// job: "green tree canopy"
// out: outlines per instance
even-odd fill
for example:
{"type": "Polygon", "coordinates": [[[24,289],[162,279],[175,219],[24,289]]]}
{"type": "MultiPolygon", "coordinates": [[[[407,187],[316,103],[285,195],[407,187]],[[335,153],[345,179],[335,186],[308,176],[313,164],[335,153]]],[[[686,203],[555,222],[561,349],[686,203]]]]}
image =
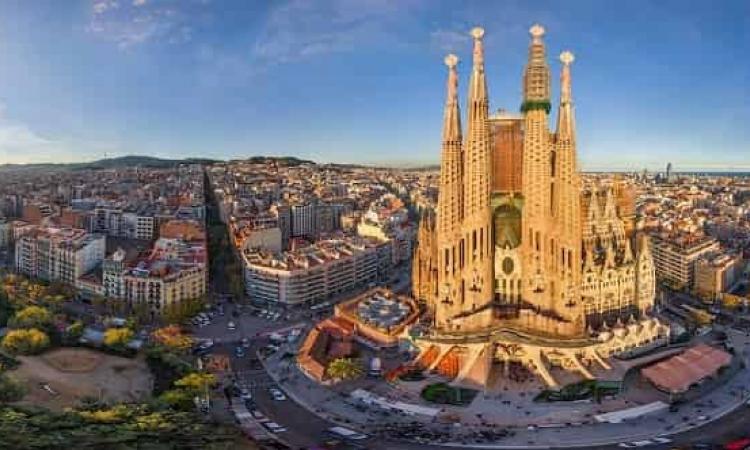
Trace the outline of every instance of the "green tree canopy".
{"type": "Polygon", "coordinates": [[[3,403],[13,402],[21,400],[25,395],[27,391],[26,387],[22,383],[11,376],[6,374],[0,374],[0,404],[3,403]]]}
{"type": "Polygon", "coordinates": [[[339,358],[330,362],[326,369],[326,373],[330,378],[342,380],[354,379],[360,377],[363,373],[362,366],[359,361],[351,358],[339,358]]]}

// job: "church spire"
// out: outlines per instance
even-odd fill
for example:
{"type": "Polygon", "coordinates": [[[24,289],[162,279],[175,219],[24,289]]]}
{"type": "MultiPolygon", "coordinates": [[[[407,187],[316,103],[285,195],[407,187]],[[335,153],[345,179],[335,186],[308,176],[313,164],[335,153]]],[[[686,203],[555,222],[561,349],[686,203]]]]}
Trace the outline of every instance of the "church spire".
{"type": "Polygon", "coordinates": [[[447,91],[444,113],[443,132],[443,142],[454,141],[461,142],[462,137],[458,99],[458,77],[457,70],[458,58],[455,54],[450,54],[445,57],[444,62],[448,68],[447,91]]]}
{"type": "MultiPolygon", "coordinates": [[[[476,27],[470,31],[474,40],[473,53],[473,64],[469,92],[469,100],[470,104],[478,103],[480,107],[482,103],[486,113],[488,106],[488,97],[484,65],[484,51],[482,38],[485,32],[482,27],[476,27]]],[[[474,111],[469,111],[469,115],[473,115],[474,111]]]]}
{"type": "Polygon", "coordinates": [[[484,35],[484,29],[477,27],[470,31],[474,41],[473,56],[473,66],[470,80],[467,119],[467,131],[464,164],[464,216],[468,218],[475,214],[489,213],[490,173],[491,160],[490,155],[490,140],[488,124],[488,97],[484,67],[484,52],[482,39],[484,35]]]}
{"type": "Polygon", "coordinates": [[[558,139],[566,139],[575,140],[575,121],[572,98],[571,83],[570,67],[575,58],[573,54],[569,51],[563,51],[560,56],[560,60],[563,64],[561,74],[561,94],[560,101],[557,124],[557,133],[558,139]]]}
{"type": "Polygon", "coordinates": [[[535,109],[544,109],[548,114],[550,109],[550,83],[549,68],[546,61],[546,52],[542,37],[546,31],[540,24],[535,24],[529,29],[532,39],[529,49],[528,61],[525,70],[523,84],[524,102],[521,109],[524,112],[535,109]]]}
{"type": "Polygon", "coordinates": [[[458,77],[457,70],[458,58],[452,54],[448,54],[444,61],[448,69],[447,90],[444,114],[439,198],[438,203],[438,235],[446,239],[458,230],[462,219],[463,207],[462,197],[463,181],[463,163],[462,136],[458,98],[458,77]]]}
{"type": "Polygon", "coordinates": [[[464,149],[464,176],[463,199],[464,211],[462,233],[464,240],[464,254],[465,268],[461,284],[464,294],[464,311],[478,311],[463,326],[474,329],[485,327],[491,320],[491,309],[486,307],[492,302],[494,295],[493,269],[494,265],[493,255],[492,224],[490,204],[491,156],[491,140],[488,119],[488,95],[484,67],[483,28],[477,27],[470,31],[474,41],[472,70],[469,89],[466,139],[464,149]]]}
{"type": "Polygon", "coordinates": [[[445,327],[456,312],[454,305],[461,305],[462,292],[458,290],[456,280],[461,270],[459,256],[461,227],[463,222],[464,184],[463,147],[458,96],[458,78],[457,69],[458,59],[454,54],[447,55],[444,61],[448,69],[442,139],[440,181],[438,197],[436,238],[437,265],[435,287],[435,298],[441,297],[435,304],[435,322],[440,327],[445,327]]]}

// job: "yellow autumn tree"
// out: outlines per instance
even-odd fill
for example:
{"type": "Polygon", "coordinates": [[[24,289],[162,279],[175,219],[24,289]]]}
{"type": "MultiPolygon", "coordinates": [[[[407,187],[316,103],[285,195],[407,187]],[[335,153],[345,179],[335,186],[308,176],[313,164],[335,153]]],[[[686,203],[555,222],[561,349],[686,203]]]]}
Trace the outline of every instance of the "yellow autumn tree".
{"type": "Polygon", "coordinates": [[[128,328],[110,328],[105,331],[104,338],[104,345],[111,347],[123,347],[129,343],[133,339],[134,335],[133,331],[128,328]]]}
{"type": "Polygon", "coordinates": [[[52,314],[46,308],[38,306],[28,306],[17,312],[12,319],[12,326],[15,328],[43,328],[52,322],[52,314]]]}
{"type": "Polygon", "coordinates": [[[216,378],[214,375],[206,373],[191,373],[174,382],[175,386],[197,393],[202,392],[216,384],[216,378]]]}
{"type": "Polygon", "coordinates": [[[2,342],[2,348],[10,353],[19,354],[35,354],[40,352],[48,347],[50,343],[49,338],[46,333],[35,328],[25,329],[12,330],[7,333],[2,342]]]}
{"type": "Polygon", "coordinates": [[[171,325],[169,326],[163,327],[156,330],[151,334],[152,339],[156,342],[165,347],[182,352],[189,350],[193,345],[193,339],[189,336],[183,333],[180,327],[175,325],[171,325]]]}

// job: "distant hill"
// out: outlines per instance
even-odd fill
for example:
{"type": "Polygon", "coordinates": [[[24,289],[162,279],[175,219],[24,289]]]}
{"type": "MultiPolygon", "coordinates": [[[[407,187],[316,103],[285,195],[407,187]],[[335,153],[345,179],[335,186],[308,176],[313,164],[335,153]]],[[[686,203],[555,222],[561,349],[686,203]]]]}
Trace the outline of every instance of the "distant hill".
{"type": "Polygon", "coordinates": [[[306,160],[291,156],[255,156],[247,158],[232,160],[235,161],[246,161],[252,163],[265,163],[275,161],[281,165],[288,166],[297,166],[303,164],[315,164],[317,163],[311,160],[306,160]]]}
{"type": "MultiPolygon", "coordinates": [[[[0,172],[17,171],[56,170],[102,170],[132,167],[155,168],[168,168],[183,164],[211,164],[225,162],[221,160],[205,158],[169,159],[138,155],[129,155],[120,157],[101,159],[96,161],[72,163],[44,163],[22,164],[0,164],[0,172]]],[[[439,169],[439,165],[430,164],[426,165],[405,166],[397,164],[359,164],[337,163],[327,163],[322,165],[344,169],[394,169],[414,171],[427,171],[439,169]]],[[[290,156],[252,156],[247,158],[235,159],[230,161],[247,161],[253,163],[265,163],[274,161],[283,166],[298,166],[304,164],[318,164],[314,161],[290,156]]]]}
{"type": "Polygon", "coordinates": [[[209,164],[217,162],[217,160],[198,158],[176,159],[166,159],[147,156],[130,155],[121,157],[103,159],[91,162],[71,163],[46,163],[24,164],[6,164],[0,165],[0,171],[21,170],[92,170],[111,169],[131,167],[162,168],[174,167],[180,164],[209,164]]]}

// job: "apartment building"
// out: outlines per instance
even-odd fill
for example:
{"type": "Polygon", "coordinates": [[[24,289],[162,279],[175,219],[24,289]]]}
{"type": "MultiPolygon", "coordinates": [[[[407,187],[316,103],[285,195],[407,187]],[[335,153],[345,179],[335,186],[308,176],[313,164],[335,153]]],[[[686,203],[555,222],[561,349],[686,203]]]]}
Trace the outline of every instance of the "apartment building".
{"type": "Polygon", "coordinates": [[[674,289],[681,290],[688,290],[694,287],[696,261],[702,256],[720,250],[720,243],[715,239],[704,235],[692,234],[669,235],[665,234],[653,234],[652,239],[652,253],[656,271],[657,280],[674,289]]]}
{"type": "Polygon", "coordinates": [[[104,235],[91,234],[82,229],[43,227],[37,227],[19,237],[15,244],[16,254],[16,270],[24,275],[49,281],[60,281],[74,285],[77,279],[93,269],[104,260],[106,243],[104,235]]]}
{"type": "Polygon", "coordinates": [[[124,254],[113,258],[105,264],[104,279],[114,294],[119,288],[119,296],[132,305],[144,305],[155,315],[162,313],[165,307],[177,304],[185,300],[201,298],[206,294],[208,281],[206,236],[204,227],[196,220],[172,220],[163,224],[160,228],[160,238],[155,241],[148,255],[139,259],[135,263],[124,268],[118,278],[117,271],[124,258],[124,254]]]}
{"type": "Polygon", "coordinates": [[[152,312],[157,315],[161,313],[165,307],[179,303],[185,300],[199,298],[206,294],[206,275],[205,266],[197,265],[185,265],[177,261],[156,259],[140,260],[136,265],[125,272],[122,277],[123,299],[132,305],[144,305],[152,312]]]}
{"type": "Polygon", "coordinates": [[[736,253],[707,253],[696,261],[694,292],[705,301],[714,301],[719,298],[722,293],[731,291],[740,278],[744,266],[742,256],[736,253]]]}
{"type": "Polygon", "coordinates": [[[391,242],[357,237],[342,237],[342,238],[322,240],[313,245],[280,254],[276,254],[255,248],[246,248],[243,252],[246,291],[252,301],[289,304],[313,304],[382,279],[386,276],[392,265],[391,242]]]}

